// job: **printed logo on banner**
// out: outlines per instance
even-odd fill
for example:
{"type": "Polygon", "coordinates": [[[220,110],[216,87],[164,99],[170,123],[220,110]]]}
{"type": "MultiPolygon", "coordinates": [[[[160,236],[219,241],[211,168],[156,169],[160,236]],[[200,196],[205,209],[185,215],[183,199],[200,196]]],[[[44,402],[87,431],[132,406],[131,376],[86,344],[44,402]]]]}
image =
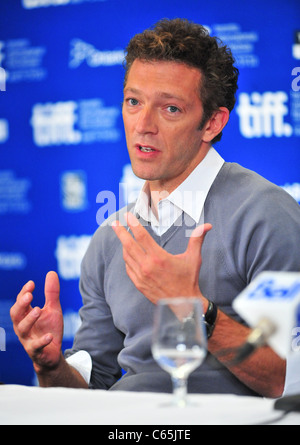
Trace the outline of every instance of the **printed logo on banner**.
{"type": "Polygon", "coordinates": [[[52,6],[61,6],[71,4],[76,4],[94,1],[92,2],[99,1],[108,1],[106,0],[22,0],[22,4],[25,9],[29,9],[36,8],[52,6]]]}
{"type": "Polygon", "coordinates": [[[115,106],[106,107],[102,99],[96,99],[40,104],[33,105],[31,124],[33,128],[33,136],[34,142],[37,146],[41,147],[63,145],[71,145],[86,144],[98,142],[117,142],[121,137],[121,132],[117,125],[117,120],[120,115],[120,108],[115,106]]]}
{"type": "Polygon", "coordinates": [[[268,91],[261,94],[257,92],[249,93],[240,93],[238,98],[239,102],[236,111],[239,117],[240,129],[241,134],[246,138],[275,137],[289,137],[293,134],[293,130],[292,126],[284,121],[284,117],[288,114],[289,110],[286,104],[288,101],[288,96],[284,91],[270,92],[268,91]]]}
{"type": "Polygon", "coordinates": [[[27,264],[27,260],[26,256],[22,253],[18,252],[0,252],[0,270],[8,271],[17,270],[22,270],[26,268],[27,264]]]}
{"type": "Polygon", "coordinates": [[[8,140],[9,136],[9,128],[8,121],[5,119],[0,119],[0,144],[3,143],[4,143],[8,140]]]}
{"type": "MultiPolygon", "coordinates": [[[[28,38],[21,38],[19,39],[15,39],[4,41],[0,41],[0,67],[5,68],[6,80],[7,83],[16,83],[24,81],[39,81],[44,80],[47,76],[47,71],[43,64],[44,57],[47,51],[45,46],[33,46],[28,38]]],[[[1,72],[0,74],[0,85],[1,83],[1,72]]]]}
{"type": "Polygon", "coordinates": [[[5,43],[4,41],[0,41],[0,66],[4,65],[3,64],[3,63],[5,56],[4,49],[5,43]]]}
{"type": "Polygon", "coordinates": [[[6,72],[4,68],[0,67],[0,92],[5,92],[6,90],[6,72]]]}
{"type": "Polygon", "coordinates": [[[5,57],[5,55],[3,51],[4,47],[4,42],[2,41],[0,41],[0,91],[2,92],[6,91],[6,83],[7,75],[5,70],[2,66],[3,61],[5,57]]]}
{"type": "Polygon", "coordinates": [[[79,328],[81,324],[81,320],[78,311],[75,311],[71,309],[69,309],[63,313],[64,327],[63,341],[73,341],[75,335],[79,328]]]}
{"type": "Polygon", "coordinates": [[[208,27],[210,34],[218,36],[221,40],[229,46],[233,53],[238,67],[241,68],[257,68],[260,62],[256,50],[255,45],[259,40],[259,34],[257,30],[247,31],[241,29],[241,24],[237,23],[224,23],[222,24],[215,24],[208,27]]]}
{"type": "Polygon", "coordinates": [[[291,72],[292,78],[291,84],[290,99],[290,112],[294,130],[294,136],[300,136],[300,66],[298,66],[293,68],[291,72]]]}
{"type": "Polygon", "coordinates": [[[88,203],[87,198],[87,180],[86,171],[67,171],[62,173],[60,182],[61,188],[61,204],[64,209],[69,212],[73,212],[84,211],[87,207],[88,203]]]}
{"type": "Polygon", "coordinates": [[[282,186],[282,188],[288,193],[300,204],[300,183],[296,183],[290,184],[288,183],[282,186]]]}
{"type": "Polygon", "coordinates": [[[0,352],[5,352],[6,350],[6,334],[4,329],[0,327],[0,352]]]}
{"type": "Polygon", "coordinates": [[[109,66],[122,65],[124,60],[125,55],[124,50],[120,50],[102,51],[98,50],[91,44],[85,42],[79,39],[72,39],[71,44],[69,67],[73,69],[78,68],[84,61],[90,68],[109,66]]]}
{"type": "MultiPolygon", "coordinates": [[[[10,299],[4,299],[5,297],[6,296],[2,295],[0,301],[0,327],[4,330],[5,334],[6,345],[18,342],[18,337],[15,335],[10,316],[10,310],[12,306],[12,300],[10,299]]],[[[2,342],[3,340],[3,330],[2,332],[2,342]]]]}
{"type": "Polygon", "coordinates": [[[294,67],[292,70],[292,77],[293,77],[291,85],[293,91],[295,92],[299,92],[300,90],[300,67],[294,67]]]}
{"type": "Polygon", "coordinates": [[[55,254],[58,264],[58,271],[60,276],[65,280],[71,280],[78,279],[80,275],[80,271],[82,259],[85,254],[91,239],[91,236],[86,235],[78,236],[62,236],[64,235],[58,237],[57,241],[57,245],[56,249],[55,254]]]}
{"type": "Polygon", "coordinates": [[[15,171],[9,170],[0,170],[0,215],[11,214],[26,214],[31,211],[32,205],[29,199],[28,194],[29,190],[32,185],[32,181],[27,178],[17,178],[15,171]]]}
{"type": "Polygon", "coordinates": [[[294,43],[292,47],[292,54],[295,59],[300,60],[300,30],[296,30],[294,36],[295,34],[294,43]]]}

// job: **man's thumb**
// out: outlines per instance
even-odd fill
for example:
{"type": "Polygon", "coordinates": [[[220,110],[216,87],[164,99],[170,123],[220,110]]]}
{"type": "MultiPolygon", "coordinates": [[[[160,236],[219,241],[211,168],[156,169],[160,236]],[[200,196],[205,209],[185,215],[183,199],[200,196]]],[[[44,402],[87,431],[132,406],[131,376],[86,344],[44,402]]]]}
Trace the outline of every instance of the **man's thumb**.
{"type": "Polygon", "coordinates": [[[51,271],[47,274],[45,282],[45,294],[46,304],[54,304],[58,302],[59,302],[60,288],[60,284],[58,276],[56,272],[51,271]]]}

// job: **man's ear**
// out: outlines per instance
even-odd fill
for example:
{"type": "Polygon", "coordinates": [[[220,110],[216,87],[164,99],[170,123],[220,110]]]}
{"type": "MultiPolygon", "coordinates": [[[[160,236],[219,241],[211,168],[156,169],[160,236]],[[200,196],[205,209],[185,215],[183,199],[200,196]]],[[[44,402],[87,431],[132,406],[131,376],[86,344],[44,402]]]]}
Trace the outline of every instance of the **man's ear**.
{"type": "Polygon", "coordinates": [[[225,107],[221,107],[216,111],[215,111],[205,125],[205,131],[203,137],[203,141],[208,143],[210,142],[223,130],[227,123],[229,119],[229,114],[230,114],[229,110],[225,107]]]}

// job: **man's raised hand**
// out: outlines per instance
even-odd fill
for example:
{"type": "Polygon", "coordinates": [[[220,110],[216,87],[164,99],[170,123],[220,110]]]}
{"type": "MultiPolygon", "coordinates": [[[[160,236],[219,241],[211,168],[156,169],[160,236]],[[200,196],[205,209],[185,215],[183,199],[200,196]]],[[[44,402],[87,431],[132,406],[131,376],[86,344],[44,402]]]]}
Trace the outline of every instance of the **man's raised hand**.
{"type": "Polygon", "coordinates": [[[57,366],[61,358],[61,349],[63,334],[63,316],[60,303],[60,289],[59,278],[55,272],[49,272],[46,277],[45,284],[45,305],[42,309],[38,307],[32,307],[33,293],[35,286],[33,280],[26,283],[19,294],[15,303],[10,312],[15,332],[28,355],[33,361],[35,370],[39,372],[42,370],[53,369],[57,366]]]}
{"type": "Polygon", "coordinates": [[[213,227],[209,224],[205,224],[196,228],[193,232],[190,238],[187,249],[184,253],[177,255],[172,255],[159,246],[150,235],[133,214],[129,213],[126,215],[127,223],[133,233],[134,237],[117,221],[113,224],[113,228],[123,246],[123,255],[126,266],[127,273],[137,288],[151,301],[155,303],[162,298],[181,296],[196,296],[203,297],[199,288],[199,274],[202,262],[201,251],[202,246],[206,233],[213,227]]]}

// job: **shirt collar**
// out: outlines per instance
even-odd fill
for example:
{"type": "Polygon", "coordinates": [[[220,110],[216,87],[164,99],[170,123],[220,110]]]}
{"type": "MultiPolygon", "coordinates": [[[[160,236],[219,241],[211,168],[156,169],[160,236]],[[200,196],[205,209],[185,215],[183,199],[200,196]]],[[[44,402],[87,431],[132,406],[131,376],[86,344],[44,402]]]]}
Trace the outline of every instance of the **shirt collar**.
{"type": "Polygon", "coordinates": [[[206,156],[198,166],[193,171],[188,177],[177,189],[172,192],[168,198],[173,204],[179,207],[182,211],[186,213],[197,223],[200,221],[200,217],[202,212],[207,195],[216,177],[224,163],[224,161],[214,148],[211,148],[206,156]]]}
{"type": "MultiPolygon", "coordinates": [[[[198,225],[201,215],[207,195],[216,177],[225,161],[222,158],[212,146],[205,157],[201,162],[178,188],[171,193],[164,201],[169,201],[181,211],[187,213],[198,225]]],[[[153,217],[149,203],[150,197],[148,181],[146,182],[143,187],[135,205],[135,213],[139,214],[145,221],[151,221],[153,217]]]]}

